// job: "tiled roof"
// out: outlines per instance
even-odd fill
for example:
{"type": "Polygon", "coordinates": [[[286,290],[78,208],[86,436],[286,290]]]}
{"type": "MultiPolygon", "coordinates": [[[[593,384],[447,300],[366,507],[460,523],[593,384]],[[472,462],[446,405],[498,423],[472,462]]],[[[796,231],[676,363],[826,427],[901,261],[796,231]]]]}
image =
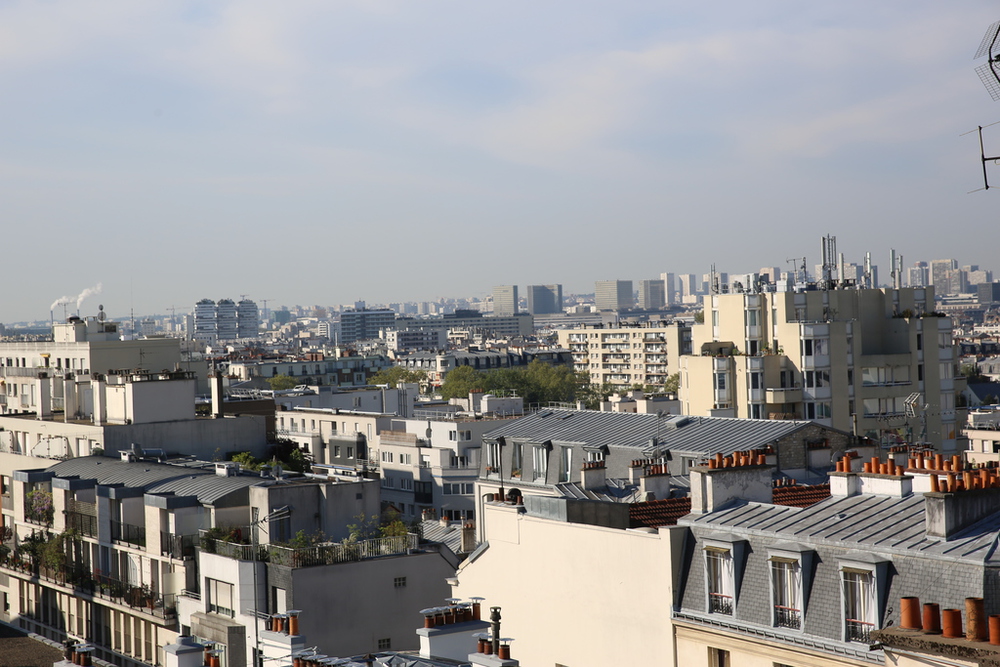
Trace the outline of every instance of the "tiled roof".
{"type": "Polygon", "coordinates": [[[815,485],[797,485],[781,486],[773,488],[773,504],[801,508],[808,507],[831,496],[830,485],[827,483],[815,485]]]}
{"type": "Polygon", "coordinates": [[[684,497],[636,503],[631,505],[629,511],[629,524],[631,528],[646,527],[655,527],[676,525],[679,518],[691,512],[691,498],[684,497]]]}

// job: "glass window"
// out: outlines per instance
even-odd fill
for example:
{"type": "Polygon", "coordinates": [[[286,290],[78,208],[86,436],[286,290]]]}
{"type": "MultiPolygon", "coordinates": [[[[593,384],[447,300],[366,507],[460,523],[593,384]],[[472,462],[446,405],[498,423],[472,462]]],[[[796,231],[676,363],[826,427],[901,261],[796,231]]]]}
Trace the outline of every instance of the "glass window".
{"type": "Polygon", "coordinates": [[[560,465],[559,482],[565,482],[570,481],[572,477],[572,449],[569,447],[562,447],[560,453],[560,465]]]}
{"type": "Polygon", "coordinates": [[[231,617],[235,616],[233,596],[233,584],[216,580],[210,578],[206,578],[206,584],[208,611],[231,617]]]}
{"type": "Polygon", "coordinates": [[[547,449],[543,446],[535,446],[533,449],[533,465],[534,481],[543,481],[546,479],[547,471],[547,449]]]}
{"type": "Polygon", "coordinates": [[[705,551],[708,592],[708,612],[713,613],[732,615],[734,604],[734,574],[732,552],[727,549],[712,547],[706,547],[705,551]]]}
{"type": "Polygon", "coordinates": [[[873,575],[871,571],[849,568],[844,568],[842,572],[845,630],[845,640],[860,642],[866,644],[870,643],[870,633],[875,627],[875,604],[873,575]]]}
{"type": "Polygon", "coordinates": [[[771,570],[772,596],[774,610],[773,620],[775,626],[794,629],[800,629],[802,612],[801,603],[801,570],[799,562],[793,559],[777,557],[770,558],[771,570]]]}

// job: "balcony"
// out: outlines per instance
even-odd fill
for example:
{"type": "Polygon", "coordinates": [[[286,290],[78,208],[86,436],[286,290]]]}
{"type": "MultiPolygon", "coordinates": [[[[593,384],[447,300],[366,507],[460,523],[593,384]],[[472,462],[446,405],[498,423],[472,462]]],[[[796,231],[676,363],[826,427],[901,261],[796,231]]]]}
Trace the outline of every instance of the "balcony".
{"type": "Polygon", "coordinates": [[[766,388],[766,403],[779,404],[800,403],[803,399],[802,391],[801,387],[796,387],[792,388],[766,388]]]}
{"type": "Polygon", "coordinates": [[[801,628],[801,610],[783,606],[775,605],[775,614],[774,621],[776,627],[787,628],[796,630],[801,628]]]}
{"type": "Polygon", "coordinates": [[[851,642],[858,642],[870,645],[871,641],[870,637],[873,629],[874,631],[874,624],[853,619],[846,619],[845,624],[845,640],[851,642]]]}
{"type": "Polygon", "coordinates": [[[198,535],[175,535],[166,531],[160,531],[160,546],[161,555],[180,560],[185,559],[193,559],[195,556],[195,549],[198,539],[198,535]]]}
{"type": "Polygon", "coordinates": [[[253,545],[235,543],[209,537],[206,531],[201,531],[202,537],[201,544],[204,551],[239,560],[256,560],[294,568],[353,562],[386,556],[403,555],[418,547],[419,539],[415,533],[400,536],[384,537],[353,542],[321,544],[303,548],[295,548],[273,544],[258,546],[257,559],[253,558],[253,545]]]}
{"type": "Polygon", "coordinates": [[[139,548],[144,548],[146,543],[146,530],[144,526],[139,526],[112,520],[111,523],[111,535],[112,541],[123,544],[127,544],[139,548]]]}
{"type": "Polygon", "coordinates": [[[98,534],[97,517],[74,512],[66,512],[66,529],[75,531],[84,536],[96,538],[98,534]]]}
{"type": "Polygon", "coordinates": [[[729,615],[733,615],[733,600],[731,596],[726,595],[719,593],[709,593],[709,612],[713,613],[729,615]]]}

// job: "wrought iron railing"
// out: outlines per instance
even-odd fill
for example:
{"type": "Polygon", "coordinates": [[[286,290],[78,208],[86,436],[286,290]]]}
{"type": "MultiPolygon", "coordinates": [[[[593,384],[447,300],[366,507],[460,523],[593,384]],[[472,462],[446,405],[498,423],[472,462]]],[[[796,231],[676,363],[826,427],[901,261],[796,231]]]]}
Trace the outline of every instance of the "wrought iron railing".
{"type": "MultiPolygon", "coordinates": [[[[376,538],[352,542],[319,544],[314,546],[298,548],[273,544],[259,546],[256,560],[296,568],[358,561],[385,556],[400,555],[417,548],[419,541],[419,536],[413,532],[406,535],[376,538]]],[[[202,531],[201,545],[203,550],[238,560],[253,560],[253,545],[234,543],[208,536],[206,531],[202,531]]]]}
{"type": "Polygon", "coordinates": [[[775,626],[784,628],[797,629],[801,629],[801,610],[778,605],[775,605],[775,626]]]}
{"type": "Polygon", "coordinates": [[[846,641],[865,643],[871,644],[871,633],[874,629],[874,624],[854,619],[846,619],[845,626],[846,641]]]}
{"type": "Polygon", "coordinates": [[[726,595],[719,593],[709,593],[709,612],[728,615],[732,615],[733,611],[733,600],[731,596],[726,595]]]}
{"type": "Polygon", "coordinates": [[[91,537],[97,537],[98,533],[98,526],[97,517],[73,512],[67,512],[66,517],[66,526],[67,530],[74,530],[84,536],[91,537]]]}

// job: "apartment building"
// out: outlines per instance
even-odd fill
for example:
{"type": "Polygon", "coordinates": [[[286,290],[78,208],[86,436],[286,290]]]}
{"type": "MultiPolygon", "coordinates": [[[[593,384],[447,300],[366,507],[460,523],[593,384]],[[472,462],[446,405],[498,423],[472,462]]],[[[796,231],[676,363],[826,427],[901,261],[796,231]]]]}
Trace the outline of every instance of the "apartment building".
{"type": "Polygon", "coordinates": [[[665,280],[643,280],[639,282],[638,297],[638,307],[644,310],[661,310],[667,305],[665,280]]]}
{"type": "Polygon", "coordinates": [[[258,337],[260,324],[260,314],[256,303],[248,299],[243,299],[238,303],[230,299],[222,299],[217,302],[207,299],[203,299],[195,304],[192,323],[194,328],[191,337],[195,340],[207,344],[212,344],[222,341],[231,341],[258,337]]]}
{"type": "Polygon", "coordinates": [[[534,318],[528,313],[519,313],[509,316],[484,316],[480,311],[457,309],[454,313],[448,313],[438,318],[397,318],[396,325],[400,327],[423,329],[445,329],[451,331],[471,331],[489,333],[495,336],[531,336],[534,331],[534,318]]]}
{"type": "Polygon", "coordinates": [[[425,418],[393,420],[391,427],[378,433],[378,464],[380,471],[383,501],[396,507],[408,521],[428,514],[453,521],[472,521],[476,519],[475,483],[479,475],[481,446],[483,434],[517,417],[490,412],[488,403],[485,413],[425,413],[425,418]]]}
{"type": "Polygon", "coordinates": [[[367,340],[378,339],[383,331],[395,328],[395,312],[389,309],[372,310],[362,309],[351,311],[346,311],[340,314],[340,337],[339,344],[350,345],[360,340],[367,340]]]}
{"type": "Polygon", "coordinates": [[[887,445],[924,440],[948,452],[959,449],[957,427],[964,418],[955,403],[965,381],[958,373],[951,318],[936,316],[933,287],[890,289],[850,289],[710,295],[705,298],[704,323],[692,326],[692,352],[680,358],[681,379],[680,394],[684,414],[724,416],[757,419],[807,419],[868,437],[887,445]]]}
{"type": "Polygon", "coordinates": [[[559,346],[570,350],[575,372],[587,374],[591,383],[623,386],[644,385],[661,388],[669,376],[680,371],[679,358],[691,352],[691,328],[679,322],[674,324],[656,323],[645,323],[633,326],[588,326],[557,331],[559,346]]]}
{"type": "Polygon", "coordinates": [[[254,359],[230,362],[228,374],[239,381],[254,383],[262,387],[267,387],[266,379],[280,375],[300,378],[303,384],[329,385],[337,387],[353,387],[366,386],[370,377],[379,371],[392,366],[392,361],[384,354],[361,354],[351,349],[335,347],[325,352],[317,352],[297,357],[269,360],[254,359]]]}
{"type": "Polygon", "coordinates": [[[677,664],[704,667],[726,664],[770,667],[774,664],[847,665],[890,664],[876,638],[882,628],[913,627],[905,609],[913,595],[946,609],[964,609],[967,597],[985,599],[981,615],[996,614],[1000,604],[993,581],[998,570],[994,549],[1000,524],[993,471],[963,472],[961,461],[949,463],[952,481],[930,458],[903,452],[891,461],[862,462],[862,458],[846,459],[846,470],[830,473],[830,498],[805,507],[784,506],[773,503],[772,471],[762,466],[692,469],[692,512],[676,524],[690,531],[679,596],[673,618],[677,664]]]}

